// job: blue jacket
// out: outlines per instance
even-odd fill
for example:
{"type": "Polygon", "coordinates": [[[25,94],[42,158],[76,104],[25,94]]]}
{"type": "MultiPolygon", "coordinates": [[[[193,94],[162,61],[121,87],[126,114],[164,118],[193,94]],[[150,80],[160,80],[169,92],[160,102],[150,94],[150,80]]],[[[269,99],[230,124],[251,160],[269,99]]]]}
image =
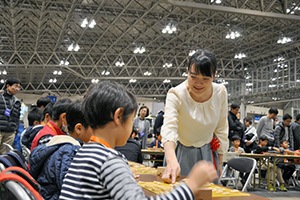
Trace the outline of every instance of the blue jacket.
{"type": "Polygon", "coordinates": [[[63,180],[76,153],[83,143],[72,137],[67,135],[59,135],[54,137],[45,145],[40,145],[33,149],[30,156],[30,172],[31,174],[41,186],[41,195],[45,200],[50,199],[58,199],[60,193],[63,180]]]}

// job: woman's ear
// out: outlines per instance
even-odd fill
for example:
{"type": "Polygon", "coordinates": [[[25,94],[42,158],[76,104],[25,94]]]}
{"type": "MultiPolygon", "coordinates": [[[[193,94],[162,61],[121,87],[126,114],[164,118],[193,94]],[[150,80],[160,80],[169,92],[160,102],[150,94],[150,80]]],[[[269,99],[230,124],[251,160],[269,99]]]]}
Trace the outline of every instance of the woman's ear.
{"type": "Polygon", "coordinates": [[[119,108],[115,111],[114,116],[114,122],[118,125],[122,123],[122,120],[124,112],[124,108],[119,108]]]}

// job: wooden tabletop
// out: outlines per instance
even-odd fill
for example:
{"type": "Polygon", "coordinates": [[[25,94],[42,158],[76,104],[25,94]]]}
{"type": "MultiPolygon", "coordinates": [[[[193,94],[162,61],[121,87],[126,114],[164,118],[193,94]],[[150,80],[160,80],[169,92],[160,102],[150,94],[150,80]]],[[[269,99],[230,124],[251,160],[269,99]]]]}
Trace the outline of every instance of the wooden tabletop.
{"type": "MultiPolygon", "coordinates": [[[[246,196],[240,197],[242,196],[234,197],[213,197],[212,200],[270,200],[267,198],[252,194],[249,195],[251,196],[246,196]]],[[[162,181],[162,180],[159,176],[147,174],[141,174],[138,180],[141,181],[149,182],[154,181],[162,181]]],[[[144,189],[143,189],[147,197],[148,196],[155,196],[156,194],[151,192],[151,191],[144,189]]],[[[179,177],[178,180],[182,179],[182,177],[179,177]]]]}

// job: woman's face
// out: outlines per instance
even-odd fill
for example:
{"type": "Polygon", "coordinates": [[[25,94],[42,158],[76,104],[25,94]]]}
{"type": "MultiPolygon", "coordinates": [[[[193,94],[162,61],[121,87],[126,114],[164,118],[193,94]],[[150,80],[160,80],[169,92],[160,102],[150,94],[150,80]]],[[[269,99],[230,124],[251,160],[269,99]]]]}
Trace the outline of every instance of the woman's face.
{"type": "Polygon", "coordinates": [[[147,108],[142,108],[144,109],[141,109],[139,114],[140,116],[140,118],[143,118],[141,119],[145,118],[145,117],[147,113],[147,108]]]}
{"type": "Polygon", "coordinates": [[[195,66],[193,65],[188,73],[188,79],[189,92],[194,95],[197,96],[204,94],[205,94],[205,92],[209,91],[212,86],[212,83],[214,79],[214,77],[204,76],[201,74],[197,74],[196,69],[195,71],[195,66]]]}

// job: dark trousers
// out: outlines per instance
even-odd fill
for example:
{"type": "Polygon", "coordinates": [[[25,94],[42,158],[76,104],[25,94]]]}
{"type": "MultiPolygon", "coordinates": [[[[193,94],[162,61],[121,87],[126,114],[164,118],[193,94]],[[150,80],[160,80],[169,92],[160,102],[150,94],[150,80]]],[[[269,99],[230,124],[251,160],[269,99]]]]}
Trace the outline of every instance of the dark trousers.
{"type": "Polygon", "coordinates": [[[282,175],[283,179],[287,182],[291,177],[295,170],[295,166],[293,165],[278,164],[277,166],[283,170],[283,174],[282,175]]]}

